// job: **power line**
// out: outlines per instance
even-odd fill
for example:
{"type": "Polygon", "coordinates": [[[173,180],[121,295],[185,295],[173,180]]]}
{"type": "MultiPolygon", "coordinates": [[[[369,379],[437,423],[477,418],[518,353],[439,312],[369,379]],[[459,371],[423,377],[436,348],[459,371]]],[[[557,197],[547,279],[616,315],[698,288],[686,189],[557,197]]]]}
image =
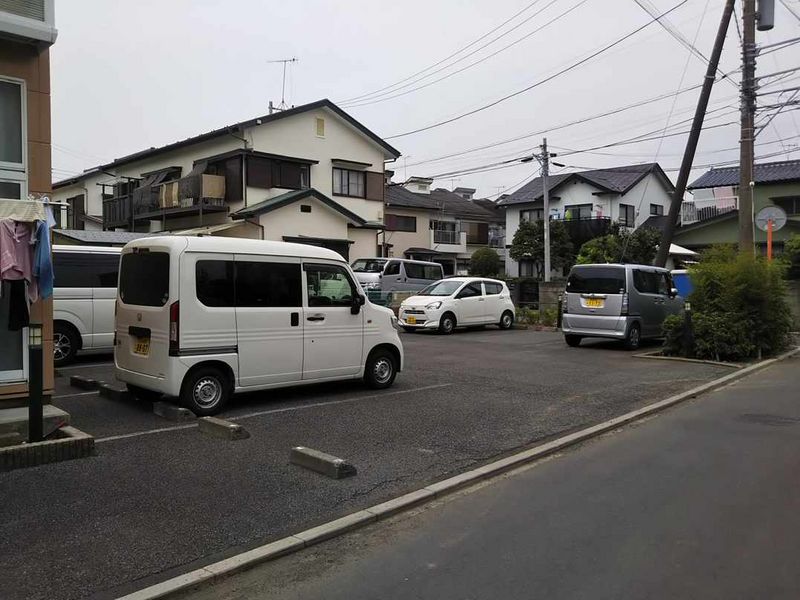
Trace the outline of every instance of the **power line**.
{"type": "Polygon", "coordinates": [[[485,34],[441,60],[391,85],[357,96],[345,99],[339,102],[342,104],[364,98],[395,87],[412,79],[440,65],[481,41],[493,33],[502,28],[514,19],[539,3],[542,0],[535,0],[502,23],[485,34]]]}
{"type": "MultiPolygon", "coordinates": [[[[522,89],[502,97],[487,104],[456,116],[430,125],[406,132],[385,137],[388,140],[407,136],[440,127],[495,106],[511,98],[515,97],[542,85],[582,65],[633,36],[655,22],[658,18],[655,18],[621,37],[586,57],[559,71],[522,89]]],[[[663,13],[659,18],[665,16],[685,4],[689,0],[682,0],[680,3],[663,13]]]]}
{"type": "Polygon", "coordinates": [[[799,22],[800,20],[800,13],[795,12],[795,11],[789,4],[787,0],[780,0],[780,1],[789,13],[795,17],[799,22]]]}
{"type": "MultiPolygon", "coordinates": [[[[386,101],[403,96],[428,87],[462,72],[487,60],[527,39],[568,14],[587,2],[589,0],[581,0],[580,2],[558,15],[549,21],[520,38],[498,50],[455,71],[422,85],[400,93],[391,95],[381,94],[382,98],[378,96],[366,100],[362,102],[344,105],[347,109],[386,101]]],[[[454,63],[425,76],[425,78],[453,65],[454,63]]],[[[550,4],[533,16],[537,16],[557,0],[553,0],[550,4]]]]}

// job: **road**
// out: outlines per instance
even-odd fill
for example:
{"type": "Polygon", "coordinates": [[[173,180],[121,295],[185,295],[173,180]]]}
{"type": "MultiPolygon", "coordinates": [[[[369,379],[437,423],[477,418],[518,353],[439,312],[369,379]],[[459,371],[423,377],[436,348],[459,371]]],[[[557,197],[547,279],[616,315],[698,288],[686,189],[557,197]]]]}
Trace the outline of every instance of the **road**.
{"type": "Polygon", "coordinates": [[[800,358],[793,358],[668,412],[430,506],[234,576],[191,594],[192,600],[263,600],[270,599],[337,600],[432,598],[439,600],[489,599],[526,600],[532,598],[601,600],[699,598],[708,600],[800,598],[800,400],[800,358]]]}
{"type": "MultiPolygon", "coordinates": [[[[193,426],[177,425],[154,415],[146,404],[116,402],[69,387],[67,377],[58,378],[54,403],[71,413],[73,425],[97,437],[96,457],[0,474],[0,566],[3,600],[114,597],[395,496],[491,460],[519,448],[615,416],[731,371],[718,366],[637,359],[613,343],[590,342],[579,348],[566,348],[559,334],[529,331],[500,331],[490,328],[447,335],[402,334],[408,363],[392,389],[376,393],[357,382],[250,394],[234,401],[223,416],[236,419],[251,433],[250,439],[232,442],[206,437],[193,426]],[[336,482],[287,464],[289,448],[296,445],[310,446],[350,460],[358,467],[358,476],[336,482]]],[[[97,357],[86,357],[78,368],[62,370],[63,375],[82,373],[101,379],[112,379],[113,371],[97,357]]]]}

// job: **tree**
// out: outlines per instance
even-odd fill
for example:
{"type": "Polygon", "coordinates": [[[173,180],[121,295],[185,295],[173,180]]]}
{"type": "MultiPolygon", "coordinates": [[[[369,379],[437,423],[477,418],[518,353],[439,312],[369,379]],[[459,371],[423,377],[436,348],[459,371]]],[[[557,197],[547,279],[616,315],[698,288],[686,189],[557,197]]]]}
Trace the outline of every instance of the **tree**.
{"type": "Polygon", "coordinates": [[[641,227],[633,231],[621,227],[618,223],[613,223],[608,234],[585,242],[580,250],[576,261],[581,264],[602,263],[621,263],[650,264],[654,261],[661,236],[659,231],[650,227],[641,227]]]}
{"type": "Polygon", "coordinates": [[[499,274],[502,266],[501,260],[497,252],[493,248],[484,247],[477,250],[472,254],[469,269],[469,274],[473,276],[491,277],[499,274]]]}
{"type": "Polygon", "coordinates": [[[790,279],[800,279],[800,234],[795,234],[784,243],[784,257],[788,263],[788,274],[790,279]]]}
{"type": "MultiPolygon", "coordinates": [[[[534,262],[538,278],[542,280],[544,267],[544,221],[525,221],[520,224],[513,238],[509,252],[509,256],[516,261],[530,260],[534,262]]],[[[564,224],[559,221],[550,221],[551,269],[560,270],[571,266],[574,262],[574,248],[568,232],[564,224]]]]}

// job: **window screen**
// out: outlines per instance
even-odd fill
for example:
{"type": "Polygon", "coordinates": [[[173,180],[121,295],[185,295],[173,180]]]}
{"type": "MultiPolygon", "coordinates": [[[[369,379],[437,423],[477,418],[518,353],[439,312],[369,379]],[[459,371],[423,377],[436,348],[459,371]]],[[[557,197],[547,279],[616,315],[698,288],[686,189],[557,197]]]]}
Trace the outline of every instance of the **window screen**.
{"type": "Polygon", "coordinates": [[[61,288],[113,288],[117,287],[119,264],[119,255],[113,255],[66,252],[56,252],[53,257],[54,269],[54,287],[61,288]]]}
{"type": "Polygon", "coordinates": [[[137,252],[123,255],[121,263],[120,286],[119,294],[122,301],[126,304],[148,306],[164,306],[169,298],[169,283],[170,267],[169,254],[164,252],[137,252]]]}
{"type": "Polygon", "coordinates": [[[302,289],[300,265],[296,264],[261,262],[236,261],[236,274],[235,293],[236,305],[240,307],[300,307],[302,303],[302,289]]]}
{"type": "Polygon", "coordinates": [[[229,307],[234,306],[234,270],[233,261],[215,260],[201,260],[196,263],[195,271],[196,281],[196,294],[199,301],[203,304],[210,307],[229,307]]]}

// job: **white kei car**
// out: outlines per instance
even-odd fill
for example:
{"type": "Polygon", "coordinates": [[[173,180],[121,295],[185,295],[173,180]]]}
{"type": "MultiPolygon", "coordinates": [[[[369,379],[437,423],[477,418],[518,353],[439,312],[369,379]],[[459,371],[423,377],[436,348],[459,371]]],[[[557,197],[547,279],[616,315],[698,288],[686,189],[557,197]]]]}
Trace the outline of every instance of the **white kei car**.
{"type": "Polygon", "coordinates": [[[403,301],[399,309],[398,320],[400,326],[407,332],[438,329],[442,334],[451,334],[456,327],[495,324],[502,329],[509,329],[513,325],[515,310],[508,287],[503,281],[474,277],[454,277],[440,280],[426,287],[417,294],[403,301]]]}

